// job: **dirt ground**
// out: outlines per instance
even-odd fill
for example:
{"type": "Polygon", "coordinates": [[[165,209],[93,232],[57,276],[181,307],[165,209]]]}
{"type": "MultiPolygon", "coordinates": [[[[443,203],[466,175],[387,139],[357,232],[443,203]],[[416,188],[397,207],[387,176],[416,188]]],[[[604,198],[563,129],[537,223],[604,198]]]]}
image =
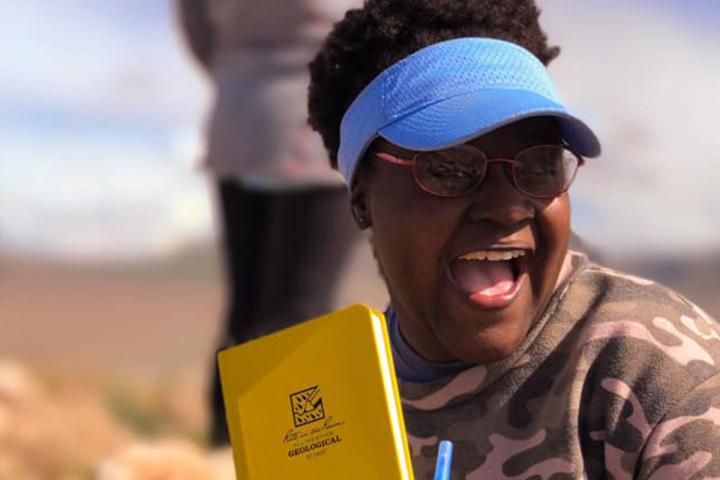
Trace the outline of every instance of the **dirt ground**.
{"type": "MultiPolygon", "coordinates": [[[[144,263],[93,265],[86,266],[0,256],[0,316],[2,323],[0,350],[4,355],[42,366],[86,369],[105,368],[129,371],[165,371],[189,367],[202,367],[206,362],[219,328],[223,309],[223,290],[217,253],[211,247],[201,247],[169,259],[144,263]]],[[[340,286],[337,301],[338,306],[360,300],[381,307],[385,302],[384,290],[375,273],[375,265],[364,242],[358,242],[340,286]]]]}

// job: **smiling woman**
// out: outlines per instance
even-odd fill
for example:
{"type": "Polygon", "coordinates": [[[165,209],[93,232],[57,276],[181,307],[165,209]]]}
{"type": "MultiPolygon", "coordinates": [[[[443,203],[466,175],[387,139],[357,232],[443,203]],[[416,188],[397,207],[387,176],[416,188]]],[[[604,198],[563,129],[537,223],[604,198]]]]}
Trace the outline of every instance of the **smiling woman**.
{"type": "Polygon", "coordinates": [[[569,188],[584,158],[598,156],[601,147],[592,129],[566,109],[544,67],[559,51],[548,46],[533,0],[474,1],[410,0],[369,0],[362,10],[351,10],[330,34],[311,66],[310,121],[323,137],[332,165],[338,168],[351,192],[351,209],[359,229],[371,229],[374,253],[391,298],[387,314],[416,476],[425,479],[432,475],[437,441],[442,437],[460,445],[455,455],[454,478],[698,478],[720,476],[720,335],[717,323],[680,295],[653,282],[594,265],[582,254],[567,249],[571,233],[569,188]]]}
{"type": "MultiPolygon", "coordinates": [[[[429,194],[418,186],[406,169],[381,162],[371,167],[372,174],[358,176],[354,189],[355,208],[372,219],[374,245],[396,312],[411,325],[400,325],[406,337],[419,353],[431,360],[449,361],[457,358],[482,363],[500,359],[512,353],[527,333],[530,323],[548,302],[562,264],[569,236],[569,204],[566,193],[558,192],[553,198],[533,198],[521,192],[513,183],[504,165],[490,166],[479,188],[464,195],[450,198],[429,194]],[[519,260],[504,259],[513,252],[520,254],[519,260]]],[[[558,141],[557,130],[550,117],[538,117],[509,124],[468,143],[494,158],[511,158],[533,146],[558,141]]],[[[386,140],[377,149],[396,150],[386,140]]]]}

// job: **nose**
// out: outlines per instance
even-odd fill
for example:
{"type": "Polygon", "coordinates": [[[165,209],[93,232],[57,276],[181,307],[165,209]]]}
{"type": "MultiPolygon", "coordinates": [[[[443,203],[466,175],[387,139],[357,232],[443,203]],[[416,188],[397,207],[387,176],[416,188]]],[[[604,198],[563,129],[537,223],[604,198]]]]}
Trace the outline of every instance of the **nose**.
{"type": "Polygon", "coordinates": [[[513,185],[510,175],[504,163],[494,163],[489,165],[482,183],[470,196],[470,204],[468,208],[468,218],[474,222],[489,222],[503,227],[510,226],[530,220],[534,216],[536,208],[532,199],[521,192],[513,185]]]}

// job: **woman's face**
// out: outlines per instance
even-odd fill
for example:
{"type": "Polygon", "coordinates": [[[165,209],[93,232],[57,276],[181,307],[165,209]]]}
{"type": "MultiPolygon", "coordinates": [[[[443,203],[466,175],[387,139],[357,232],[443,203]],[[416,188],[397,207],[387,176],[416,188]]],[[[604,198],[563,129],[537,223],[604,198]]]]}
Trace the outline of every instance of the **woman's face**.
{"type": "MultiPolygon", "coordinates": [[[[355,214],[365,216],[372,227],[374,251],[389,291],[391,302],[400,318],[402,333],[415,350],[428,359],[438,361],[464,360],[479,363],[488,363],[506,357],[517,348],[546,305],[553,291],[567,250],[570,228],[570,204],[566,193],[552,199],[535,199],[522,194],[511,183],[501,163],[491,164],[481,185],[474,191],[462,197],[444,198],[425,193],[415,182],[411,168],[382,161],[372,154],[367,154],[353,190],[352,201],[355,214]],[[523,256],[505,261],[488,260],[508,250],[523,256]]],[[[520,151],[538,144],[558,144],[560,136],[555,122],[547,117],[520,121],[501,128],[467,143],[483,150],[489,159],[511,159],[520,151]]],[[[402,158],[412,158],[413,153],[380,139],[370,150],[386,152],[402,158]]]]}

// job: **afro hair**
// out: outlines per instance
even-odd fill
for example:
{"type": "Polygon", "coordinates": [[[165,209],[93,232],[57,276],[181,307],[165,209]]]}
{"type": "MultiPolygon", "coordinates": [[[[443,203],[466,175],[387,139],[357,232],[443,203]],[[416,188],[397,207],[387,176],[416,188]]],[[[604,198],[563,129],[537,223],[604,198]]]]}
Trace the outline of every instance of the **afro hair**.
{"type": "Polygon", "coordinates": [[[309,64],[311,77],[308,104],[310,125],[320,133],[330,158],[331,165],[336,168],[340,136],[340,126],[343,115],[354,99],[372,79],[388,67],[419,49],[446,40],[463,37],[480,37],[500,39],[520,45],[532,53],[545,65],[559,54],[559,48],[548,46],[546,35],[538,23],[540,12],[533,0],[367,0],[362,9],[349,10],[341,21],[336,24],[313,61],[309,64]]]}

